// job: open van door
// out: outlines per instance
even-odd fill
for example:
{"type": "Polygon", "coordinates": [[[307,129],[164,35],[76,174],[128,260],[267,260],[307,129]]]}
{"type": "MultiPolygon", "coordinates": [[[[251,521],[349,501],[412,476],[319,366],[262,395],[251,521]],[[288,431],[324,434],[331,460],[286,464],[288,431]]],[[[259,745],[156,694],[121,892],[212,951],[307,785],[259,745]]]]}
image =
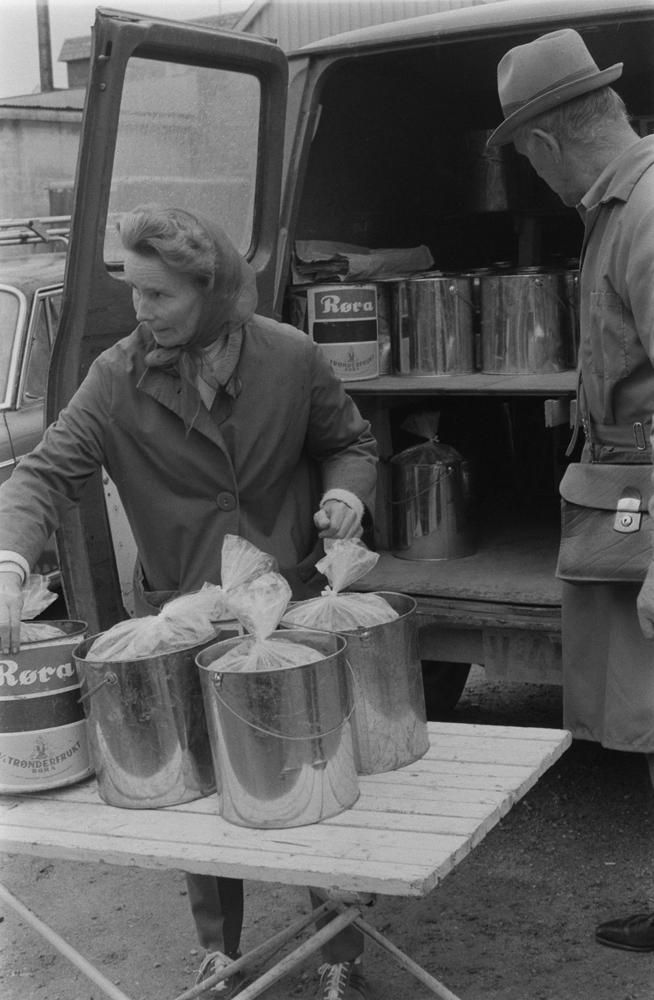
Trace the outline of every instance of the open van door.
{"type": "MultiPolygon", "coordinates": [[[[140,204],[156,202],[206,214],[220,223],[257,272],[260,313],[271,315],[273,305],[288,68],[283,51],[271,42],[237,33],[100,8],[94,25],[90,77],[83,120],[61,321],[52,356],[45,419],[52,423],[77,389],[95,358],[136,326],[130,291],[122,279],[122,250],[114,222],[124,212],[140,204]]],[[[67,515],[56,537],[69,616],[86,621],[92,634],[125,617],[104,496],[101,472],[88,485],[82,504],[67,515]]]]}

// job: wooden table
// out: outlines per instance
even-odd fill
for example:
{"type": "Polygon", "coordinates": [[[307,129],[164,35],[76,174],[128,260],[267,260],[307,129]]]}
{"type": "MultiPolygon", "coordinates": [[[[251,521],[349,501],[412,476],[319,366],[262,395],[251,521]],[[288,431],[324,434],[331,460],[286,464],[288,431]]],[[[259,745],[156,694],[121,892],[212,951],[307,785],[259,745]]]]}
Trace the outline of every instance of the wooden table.
{"type": "MultiPolygon", "coordinates": [[[[280,830],[258,830],[232,826],[219,816],[217,796],[155,811],[118,809],[102,803],[94,780],[54,791],[0,797],[2,850],[48,857],[160,869],[175,869],[249,879],[402,896],[424,896],[483,839],[486,834],[561,755],[570,743],[570,734],[559,730],[429,723],[430,749],[422,759],[398,771],[360,778],[361,796],[353,808],[316,825],[280,830]]],[[[441,997],[452,998],[453,994],[403,955],[402,964],[441,997]]],[[[257,996],[277,977],[277,966],[242,993],[244,1000],[257,996]]],[[[339,919],[372,930],[357,914],[341,912],[339,919]]],[[[112,997],[125,999],[125,995],[102,984],[100,973],[91,977],[112,997]]],[[[300,947],[301,961],[321,944],[309,941],[300,947]]],[[[369,935],[401,959],[398,950],[374,933],[369,935]]],[[[43,933],[44,926],[35,917],[31,922],[43,933]]],[[[292,968],[287,962],[280,975],[292,968]]]]}

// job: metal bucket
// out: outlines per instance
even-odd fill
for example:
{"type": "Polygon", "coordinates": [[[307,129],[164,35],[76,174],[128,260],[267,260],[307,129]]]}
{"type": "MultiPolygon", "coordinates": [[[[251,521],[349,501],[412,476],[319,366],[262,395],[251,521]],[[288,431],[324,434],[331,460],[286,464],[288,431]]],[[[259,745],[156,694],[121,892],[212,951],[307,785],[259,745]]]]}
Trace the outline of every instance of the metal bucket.
{"type": "MultiPolygon", "coordinates": [[[[398,769],[422,757],[429,747],[422,671],[419,651],[415,600],[408,595],[381,591],[378,595],[386,600],[400,617],[382,624],[339,633],[347,639],[347,658],[353,673],[355,701],[352,721],[355,756],[358,774],[376,774],[398,769]]],[[[289,623],[288,628],[296,628],[289,623]]]]}
{"type": "Polygon", "coordinates": [[[223,816],[230,823],[256,828],[283,828],[311,824],[344,811],[357,801],[359,792],[351,728],[352,694],[345,654],[346,644],[343,636],[305,630],[294,632],[281,630],[271,636],[311,646],[325,655],[321,660],[293,668],[255,672],[220,672],[220,658],[243,639],[231,639],[212,645],[197,656],[223,816]]]}
{"type": "Polygon", "coordinates": [[[391,337],[394,374],[405,376],[422,376],[472,373],[475,369],[474,344],[475,305],[473,299],[473,279],[469,276],[422,277],[388,282],[391,302],[391,337]]]}
{"type": "Polygon", "coordinates": [[[575,307],[575,292],[569,276],[563,271],[544,272],[537,268],[526,268],[519,272],[487,275],[481,277],[481,323],[482,369],[485,373],[504,374],[532,374],[564,371],[574,367],[576,351],[575,307]]]}
{"type": "Polygon", "coordinates": [[[59,628],[65,635],[59,638],[23,643],[19,652],[0,659],[0,793],[22,793],[62,787],[84,779],[94,772],[89,753],[84,713],[79,701],[80,683],[72,655],[86,629],[86,623],[77,621],[49,621],[45,624],[59,628]]]}
{"type": "Polygon", "coordinates": [[[140,658],[132,661],[98,662],[88,656],[90,648],[99,636],[95,635],[84,641],[73,653],[81,681],[89,741],[97,775],[100,796],[108,804],[125,808],[148,809],[183,803],[211,794],[216,788],[199,676],[194,659],[206,643],[164,655],[140,658]]]}
{"type": "Polygon", "coordinates": [[[567,307],[569,318],[569,324],[572,330],[572,343],[569,358],[570,363],[569,367],[575,368],[577,364],[580,340],[580,300],[579,269],[569,269],[560,271],[565,293],[563,297],[567,307]]]}
{"type": "Polygon", "coordinates": [[[487,147],[487,141],[494,130],[476,130],[453,138],[451,145],[454,158],[453,166],[460,182],[460,209],[464,214],[476,214],[507,211],[525,214],[561,209],[558,197],[530,166],[525,157],[518,154],[510,143],[497,147],[487,147]]]}
{"type": "Polygon", "coordinates": [[[472,519],[471,467],[465,459],[437,464],[415,464],[402,461],[402,455],[390,459],[392,515],[391,519],[392,553],[397,557],[409,560],[425,561],[461,558],[473,554],[476,548],[472,519]]]}

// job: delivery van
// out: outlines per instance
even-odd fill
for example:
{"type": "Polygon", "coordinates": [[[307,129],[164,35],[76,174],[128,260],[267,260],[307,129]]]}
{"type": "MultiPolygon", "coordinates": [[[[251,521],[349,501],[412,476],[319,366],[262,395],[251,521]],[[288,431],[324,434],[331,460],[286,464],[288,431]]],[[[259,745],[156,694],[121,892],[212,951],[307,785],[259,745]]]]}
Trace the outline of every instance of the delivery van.
{"type": "MultiPolygon", "coordinates": [[[[373,426],[382,457],[374,543],[382,557],[362,587],[411,593],[419,602],[421,651],[427,674],[449,685],[451,704],[455,703],[471,663],[483,664],[490,678],[557,684],[561,680],[560,589],[555,573],[559,534],[558,484],[569,459],[570,405],[575,395],[574,293],[583,228],[575,209],[566,208],[510,146],[488,151],[485,139],[503,119],[496,88],[496,66],[507,49],[564,26],[579,30],[600,69],[624,61],[624,73],[615,83],[641,136],[654,130],[654,0],[507,0],[370,27],[314,43],[287,56],[273,42],[247,35],[104,9],[97,10],[61,319],[49,376],[47,416],[52,421],[77,388],[94,358],[135,326],[130,293],[124,282],[115,218],[138,204],[156,202],[204,212],[218,220],[257,271],[260,313],[297,322],[306,287],[298,286],[297,247],[315,241],[376,249],[428,247],[436,269],[421,278],[424,308],[436,311],[445,301],[469,302],[469,329],[460,308],[445,333],[456,342],[472,335],[472,355],[463,371],[419,354],[421,311],[409,308],[406,284],[389,282],[378,292],[389,297],[391,353],[376,378],[349,379],[345,385],[373,426]],[[397,542],[407,510],[392,492],[392,457],[420,441],[407,430],[408,417],[439,413],[438,437],[469,465],[474,541],[468,554],[454,558],[411,558],[411,547],[397,542]],[[542,304],[521,312],[516,303],[536,287],[542,304]]],[[[126,615],[102,476],[97,475],[78,510],[68,515],[57,538],[70,617],[87,621],[93,633],[126,615]]]]}

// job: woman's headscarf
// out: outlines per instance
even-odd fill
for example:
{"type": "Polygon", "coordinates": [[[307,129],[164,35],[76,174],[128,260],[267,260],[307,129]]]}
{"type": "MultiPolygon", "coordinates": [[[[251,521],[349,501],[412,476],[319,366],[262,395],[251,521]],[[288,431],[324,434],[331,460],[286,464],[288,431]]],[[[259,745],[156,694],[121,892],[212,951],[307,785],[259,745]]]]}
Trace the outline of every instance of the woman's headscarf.
{"type": "Polygon", "coordinates": [[[256,276],[253,269],[238,252],[223,229],[210,219],[194,214],[183,212],[197,222],[213,243],[215,255],[215,274],[213,284],[205,293],[205,300],[196,331],[187,343],[168,348],[157,346],[145,356],[147,367],[176,371],[181,380],[181,403],[183,419],[188,432],[192,427],[202,404],[197,385],[197,378],[203,367],[202,352],[219,339],[226,339],[241,331],[254,314],[257,302],[256,276]]]}

